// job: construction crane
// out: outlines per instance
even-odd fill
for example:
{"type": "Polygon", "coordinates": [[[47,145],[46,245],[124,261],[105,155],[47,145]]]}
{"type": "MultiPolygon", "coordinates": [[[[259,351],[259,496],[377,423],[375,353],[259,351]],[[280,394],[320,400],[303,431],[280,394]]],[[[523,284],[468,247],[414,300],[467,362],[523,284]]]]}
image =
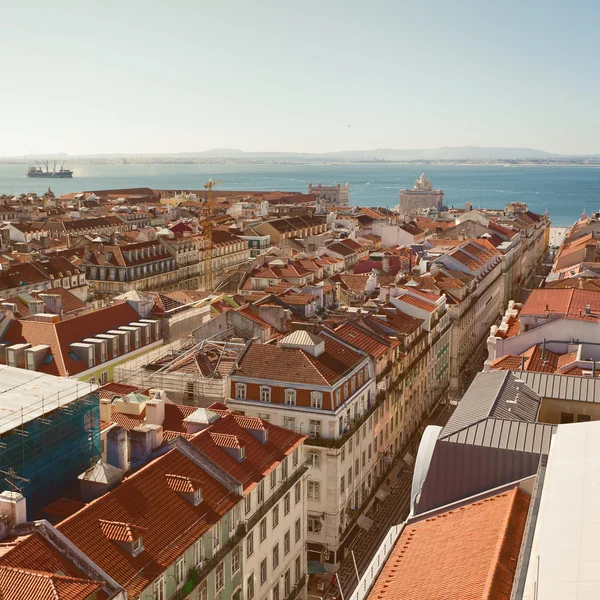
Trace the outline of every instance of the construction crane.
{"type": "Polygon", "coordinates": [[[225,180],[221,180],[213,182],[211,178],[204,184],[204,188],[208,190],[206,201],[202,211],[201,224],[203,227],[203,243],[205,254],[205,291],[212,291],[213,285],[212,252],[212,214],[213,188],[225,180]]]}

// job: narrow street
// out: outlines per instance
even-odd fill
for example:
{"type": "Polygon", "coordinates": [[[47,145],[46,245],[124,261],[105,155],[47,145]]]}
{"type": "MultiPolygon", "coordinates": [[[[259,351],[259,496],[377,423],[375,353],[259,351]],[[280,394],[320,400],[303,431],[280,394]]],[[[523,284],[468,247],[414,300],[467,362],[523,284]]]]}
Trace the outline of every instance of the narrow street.
{"type": "MultiPolygon", "coordinates": [[[[372,558],[392,525],[400,523],[405,520],[409,512],[413,468],[405,466],[401,478],[396,479],[390,493],[374,517],[374,523],[368,532],[363,532],[356,537],[348,549],[353,551],[360,577],[364,574],[372,558]]],[[[354,591],[358,582],[352,555],[348,552],[338,571],[338,575],[344,600],[349,599],[354,591]]],[[[452,404],[438,406],[429,418],[424,421],[421,431],[428,425],[445,425],[456,406],[452,404]]],[[[336,581],[332,583],[323,598],[333,600],[341,597],[336,581]]],[[[420,434],[415,435],[405,450],[416,456],[420,434]]],[[[398,469],[394,469],[391,474],[393,480],[398,469]]]]}

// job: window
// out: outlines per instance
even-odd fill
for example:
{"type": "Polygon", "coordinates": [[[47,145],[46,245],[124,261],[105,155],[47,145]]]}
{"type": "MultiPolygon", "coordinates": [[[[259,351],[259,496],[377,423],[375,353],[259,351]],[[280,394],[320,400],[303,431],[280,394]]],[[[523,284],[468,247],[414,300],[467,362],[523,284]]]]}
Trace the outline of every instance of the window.
{"type": "Polygon", "coordinates": [[[201,564],[203,557],[203,552],[202,539],[198,539],[194,544],[193,549],[194,563],[197,567],[201,564]]]}
{"type": "Polygon", "coordinates": [[[345,459],[345,446],[342,446],[341,451],[341,462],[343,463],[345,459]]]}
{"type": "Polygon", "coordinates": [[[348,470],[348,478],[347,476],[348,482],[349,487],[352,483],[352,468],[351,466],[348,470]]]}
{"type": "Polygon", "coordinates": [[[290,505],[291,505],[289,492],[285,494],[284,499],[284,515],[287,515],[290,511],[290,505]]]}
{"type": "Polygon", "coordinates": [[[284,416],[284,427],[289,429],[296,430],[296,421],[295,417],[292,417],[284,416]]]}
{"type": "Polygon", "coordinates": [[[279,588],[279,584],[277,582],[277,584],[272,590],[272,600],[280,600],[279,588]]]}
{"type": "Polygon", "coordinates": [[[254,596],[254,583],[253,574],[252,574],[247,578],[246,587],[246,596],[247,600],[251,600],[254,596]]]}
{"type": "Polygon", "coordinates": [[[288,468],[287,457],[285,457],[281,463],[281,468],[282,480],[284,481],[287,479],[288,475],[288,468]]]}
{"type": "Polygon", "coordinates": [[[349,389],[348,386],[348,382],[344,383],[344,398],[347,399],[349,395],[348,393],[349,389]]]}
{"type": "Polygon", "coordinates": [[[291,591],[291,579],[290,570],[289,568],[285,571],[284,578],[284,597],[288,597],[291,591]]]}
{"type": "Polygon", "coordinates": [[[577,422],[589,422],[591,419],[592,418],[588,415],[577,414],[577,422]]]}
{"type": "Polygon", "coordinates": [[[296,390],[292,389],[286,389],[285,392],[285,404],[295,406],[296,404],[296,390]]]}
{"type": "Polygon", "coordinates": [[[279,545],[278,543],[273,547],[272,554],[272,560],[273,570],[274,570],[278,567],[279,561],[279,545]]]}
{"type": "Polygon", "coordinates": [[[320,468],[321,464],[321,455],[319,451],[309,451],[308,454],[308,463],[313,467],[320,468]]]}
{"type": "Polygon", "coordinates": [[[245,506],[245,514],[248,514],[251,510],[251,493],[249,493],[245,496],[244,500],[245,506]]]}
{"type": "Polygon", "coordinates": [[[349,453],[352,453],[353,449],[353,439],[351,436],[348,441],[348,449],[349,453]]]}
{"type": "Polygon", "coordinates": [[[102,385],[106,385],[108,382],[108,371],[104,371],[101,373],[100,380],[100,384],[102,385]]]}
{"type": "Polygon", "coordinates": [[[372,454],[372,446],[373,445],[369,444],[368,449],[368,460],[371,460],[372,454]]]}
{"type": "Polygon", "coordinates": [[[320,437],[321,435],[321,422],[317,420],[312,420],[312,418],[309,422],[309,435],[312,437],[320,437]]]}
{"type": "Polygon", "coordinates": [[[365,468],[366,464],[366,453],[364,450],[362,453],[362,468],[365,468]]]}
{"type": "Polygon", "coordinates": [[[320,482],[308,480],[308,499],[313,500],[320,500],[320,482]]]}
{"type": "Polygon", "coordinates": [[[341,403],[341,388],[338,388],[335,393],[336,405],[337,406],[339,406],[341,403]]]}
{"type": "Polygon", "coordinates": [[[231,564],[232,575],[235,574],[239,570],[240,566],[240,551],[238,547],[237,549],[233,551],[232,555],[231,564]]]}
{"type": "Polygon", "coordinates": [[[177,587],[181,586],[184,582],[185,574],[185,563],[183,555],[177,560],[175,565],[176,577],[176,581],[177,587]]]}
{"type": "Polygon", "coordinates": [[[264,557],[260,564],[260,582],[262,586],[266,581],[267,579],[267,559],[265,558],[264,557]]]}
{"type": "Polygon", "coordinates": [[[224,565],[222,561],[218,566],[216,570],[215,579],[215,590],[217,594],[224,586],[224,565]]]}
{"type": "Polygon", "coordinates": [[[301,557],[297,556],[295,560],[295,582],[298,583],[301,578],[301,557]]]}
{"type": "Polygon", "coordinates": [[[258,485],[257,488],[257,501],[258,505],[261,505],[264,501],[264,480],[261,480],[258,485]]]}
{"type": "Polygon", "coordinates": [[[161,576],[154,582],[153,591],[153,600],[165,600],[165,581],[163,576],[161,576]]]}
{"type": "Polygon", "coordinates": [[[319,533],[321,528],[320,525],[320,521],[318,517],[313,517],[309,516],[308,519],[308,533],[314,534],[318,534],[319,533]]]}
{"type": "Polygon", "coordinates": [[[311,408],[321,409],[322,407],[322,393],[320,392],[311,392],[311,408]]]}
{"type": "Polygon", "coordinates": [[[291,546],[291,537],[290,530],[289,530],[285,533],[284,538],[284,555],[286,555],[290,552],[291,546]]]}
{"type": "Polygon", "coordinates": [[[373,442],[374,452],[377,452],[378,444],[378,442],[377,437],[375,437],[373,442]]]}
{"type": "Polygon", "coordinates": [[[345,489],[345,477],[343,476],[341,476],[340,483],[340,493],[344,493],[345,489]]]}
{"type": "Polygon", "coordinates": [[[293,463],[293,467],[295,467],[298,465],[299,457],[299,453],[298,448],[295,448],[292,455],[293,463]]]}
{"type": "Polygon", "coordinates": [[[254,543],[253,536],[254,532],[252,531],[251,531],[246,538],[246,551],[247,557],[249,557],[253,554],[254,548],[253,549],[254,543]]]}
{"type": "Polygon", "coordinates": [[[208,598],[208,588],[207,583],[205,580],[201,585],[199,589],[199,600],[207,600],[208,598]]]}
{"type": "Polygon", "coordinates": [[[362,385],[362,370],[358,372],[358,387],[360,388],[362,385]]]}
{"type": "Polygon", "coordinates": [[[357,477],[359,473],[359,459],[357,458],[355,462],[355,469],[354,473],[355,477],[357,477]]]}
{"type": "Polygon", "coordinates": [[[274,529],[278,526],[279,522],[279,507],[275,506],[272,511],[272,528],[274,529]]]}
{"type": "Polygon", "coordinates": [[[245,400],[247,397],[246,392],[247,394],[247,391],[246,384],[240,383],[236,383],[235,386],[236,399],[240,399],[245,400]]]}
{"type": "Polygon", "coordinates": [[[295,522],[295,541],[296,543],[300,540],[301,536],[301,520],[299,517],[295,522]]]}
{"type": "Polygon", "coordinates": [[[297,482],[295,485],[295,504],[297,504],[301,499],[301,482],[297,482]]]}
{"type": "Polygon", "coordinates": [[[267,520],[265,516],[260,522],[259,529],[259,534],[260,542],[264,541],[266,539],[267,531],[267,520]]]}
{"type": "Polygon", "coordinates": [[[221,523],[222,522],[218,521],[213,528],[212,532],[213,546],[213,552],[217,550],[219,548],[221,540],[221,523]]]}
{"type": "Polygon", "coordinates": [[[271,402],[271,388],[267,386],[261,386],[260,389],[260,401],[263,402],[271,402]]]}
{"type": "Polygon", "coordinates": [[[268,421],[270,421],[270,415],[266,413],[259,413],[258,416],[261,419],[268,421]]]}

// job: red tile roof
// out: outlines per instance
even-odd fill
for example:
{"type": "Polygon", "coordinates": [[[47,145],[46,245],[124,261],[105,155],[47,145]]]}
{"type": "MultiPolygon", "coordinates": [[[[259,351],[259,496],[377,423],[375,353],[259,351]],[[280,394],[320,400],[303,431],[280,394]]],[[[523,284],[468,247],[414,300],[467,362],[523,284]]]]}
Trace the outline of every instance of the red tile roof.
{"type": "MultiPolygon", "coordinates": [[[[127,590],[130,597],[134,597],[154,581],[166,568],[240,501],[240,496],[227,488],[175,447],[126,479],[118,486],[58,525],[58,529],[98,565],[127,590]],[[202,502],[195,506],[170,487],[167,475],[174,475],[195,480],[202,490],[202,502]],[[138,531],[142,533],[144,550],[134,557],[111,539],[132,539],[138,531]]],[[[269,432],[268,441],[261,443],[238,424],[231,412],[227,414],[193,437],[190,443],[224,469],[248,491],[301,443],[307,437],[263,421],[269,432]],[[211,433],[237,436],[246,447],[246,459],[241,463],[213,442],[211,433]]]]}
{"type": "Polygon", "coordinates": [[[82,502],[66,498],[60,498],[44,508],[43,512],[48,515],[62,519],[70,516],[75,513],[86,505],[84,502],[82,502]]]}
{"type": "Polygon", "coordinates": [[[407,525],[398,540],[368,597],[370,600],[509,600],[514,578],[529,505],[529,497],[517,488],[510,491],[407,525]]]}
{"type": "Polygon", "coordinates": [[[596,319],[600,318],[600,291],[587,290],[583,289],[539,288],[534,288],[525,303],[520,313],[521,316],[545,315],[548,312],[563,315],[569,315],[577,318],[580,314],[585,317],[586,306],[590,305],[590,315],[596,319]]]}
{"type": "Polygon", "coordinates": [[[357,327],[350,322],[348,322],[335,327],[335,333],[340,337],[353,346],[358,348],[377,358],[385,354],[393,344],[389,346],[377,340],[374,335],[370,335],[357,327]]]}
{"type": "Polygon", "coordinates": [[[59,574],[1,566],[0,571],[0,592],[2,600],[86,600],[101,589],[102,582],[85,579],[77,579],[59,574]]]}
{"type": "Polygon", "coordinates": [[[88,369],[87,364],[80,360],[74,360],[69,354],[71,344],[107,331],[139,320],[139,315],[129,304],[122,302],[96,311],[63,320],[57,323],[33,321],[15,321],[8,328],[2,339],[14,343],[29,343],[33,346],[43,344],[50,346],[50,353],[55,357],[49,364],[43,364],[38,371],[59,376],[69,376],[79,373],[88,369]]]}
{"type": "Polygon", "coordinates": [[[410,305],[423,310],[430,312],[434,312],[438,309],[437,305],[421,298],[417,298],[407,293],[397,297],[397,299],[410,305]]]}
{"type": "Polygon", "coordinates": [[[251,344],[239,362],[237,370],[232,374],[238,377],[248,377],[258,379],[266,379],[287,382],[321,385],[333,385],[361,362],[365,360],[364,356],[342,344],[324,336],[325,350],[320,356],[315,357],[300,349],[280,347],[268,344],[251,344]]]}
{"type": "Polygon", "coordinates": [[[177,492],[184,493],[192,493],[201,488],[201,482],[200,480],[173,474],[167,474],[166,476],[167,482],[170,488],[177,492]]]}

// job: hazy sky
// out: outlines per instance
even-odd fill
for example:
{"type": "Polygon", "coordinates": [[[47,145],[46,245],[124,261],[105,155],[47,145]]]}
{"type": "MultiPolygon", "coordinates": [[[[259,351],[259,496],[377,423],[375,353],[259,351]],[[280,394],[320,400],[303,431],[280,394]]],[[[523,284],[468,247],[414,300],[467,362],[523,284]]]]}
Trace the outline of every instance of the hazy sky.
{"type": "Polygon", "coordinates": [[[600,153],[599,1],[475,0],[389,0],[295,0],[133,1],[0,0],[0,153],[7,156],[29,153],[148,153],[204,150],[219,147],[248,150],[325,151],[388,148],[429,148],[465,145],[527,147],[567,153],[600,153]]]}

